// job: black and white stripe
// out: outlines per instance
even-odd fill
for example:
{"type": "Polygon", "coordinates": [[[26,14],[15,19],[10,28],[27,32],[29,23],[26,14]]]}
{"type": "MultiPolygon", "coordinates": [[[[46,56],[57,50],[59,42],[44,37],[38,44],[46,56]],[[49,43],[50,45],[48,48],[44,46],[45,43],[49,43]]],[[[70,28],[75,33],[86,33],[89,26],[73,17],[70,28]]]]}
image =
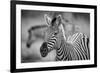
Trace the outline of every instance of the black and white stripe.
{"type": "Polygon", "coordinates": [[[50,52],[51,51],[54,49],[54,46],[56,43],[57,38],[53,35],[54,36],[50,36],[52,37],[48,40],[47,45],[48,48],[50,52]]]}
{"type": "Polygon", "coordinates": [[[68,60],[89,60],[90,58],[89,45],[89,39],[85,34],[79,33],[74,34],[71,38],[70,36],[70,40],[69,38],[67,43],[65,40],[61,41],[61,44],[59,48],[57,48],[57,52],[55,53],[57,53],[56,58],[57,61],[68,60]]]}
{"type": "Polygon", "coordinates": [[[66,40],[64,28],[63,27],[61,19],[62,21],[62,19],[60,15],[59,15],[53,19],[52,19],[51,23],[49,20],[51,19],[46,15],[46,20],[48,24],[48,30],[45,32],[49,34],[44,36],[46,36],[46,37],[45,41],[40,48],[41,55],[44,57],[46,57],[49,52],[54,49],[56,49],[56,56],[55,60],[58,61],[60,61],[69,60],[67,61],[72,60],[89,60],[90,58],[89,43],[89,39],[85,34],[78,32],[79,33],[75,33],[71,36],[69,36],[66,40]],[[55,35],[55,31],[58,31],[57,35],[55,35]],[[50,32],[47,31],[49,30],[50,32]]]}

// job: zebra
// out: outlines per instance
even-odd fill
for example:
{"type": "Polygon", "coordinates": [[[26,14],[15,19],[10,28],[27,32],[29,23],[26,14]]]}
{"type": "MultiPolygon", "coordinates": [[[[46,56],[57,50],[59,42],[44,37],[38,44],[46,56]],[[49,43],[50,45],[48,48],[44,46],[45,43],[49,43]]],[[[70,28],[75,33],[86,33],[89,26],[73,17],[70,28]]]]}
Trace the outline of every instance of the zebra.
{"type": "Polygon", "coordinates": [[[28,33],[28,38],[26,44],[27,48],[30,48],[32,44],[36,41],[37,38],[42,39],[44,39],[43,31],[44,33],[44,31],[47,27],[47,25],[43,24],[42,25],[32,26],[33,27],[29,28],[28,33]],[[38,32],[38,33],[37,34],[37,32],[38,32]],[[36,37],[36,38],[35,39],[35,37],[36,37]]]}
{"type": "Polygon", "coordinates": [[[44,41],[41,46],[40,49],[40,53],[42,57],[46,57],[50,51],[54,50],[54,49],[56,50],[56,54],[55,61],[65,61],[80,60],[90,60],[90,56],[89,43],[89,38],[84,33],[78,32],[74,34],[70,37],[66,39],[65,35],[63,34],[65,34],[61,20],[62,20],[61,15],[59,15],[55,17],[52,19],[47,15],[44,16],[44,17],[48,26],[46,30],[45,31],[45,37],[44,41]]]}

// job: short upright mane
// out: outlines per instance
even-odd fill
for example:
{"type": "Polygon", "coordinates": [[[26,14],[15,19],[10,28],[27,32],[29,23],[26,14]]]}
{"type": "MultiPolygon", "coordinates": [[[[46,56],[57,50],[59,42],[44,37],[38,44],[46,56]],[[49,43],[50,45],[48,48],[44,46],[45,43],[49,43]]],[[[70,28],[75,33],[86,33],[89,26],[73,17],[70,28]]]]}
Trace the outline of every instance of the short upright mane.
{"type": "Polygon", "coordinates": [[[57,18],[55,16],[51,22],[52,26],[55,26],[53,25],[57,18]]]}
{"type": "Polygon", "coordinates": [[[66,41],[65,31],[63,25],[62,23],[59,28],[59,30],[60,28],[63,34],[64,40],[66,41]]]}

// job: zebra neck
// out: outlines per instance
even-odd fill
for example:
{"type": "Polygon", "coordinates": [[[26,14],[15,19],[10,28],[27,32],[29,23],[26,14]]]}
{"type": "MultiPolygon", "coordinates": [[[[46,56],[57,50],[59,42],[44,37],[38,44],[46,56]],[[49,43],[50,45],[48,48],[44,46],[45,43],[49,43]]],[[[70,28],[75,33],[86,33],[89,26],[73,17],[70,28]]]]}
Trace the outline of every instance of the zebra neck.
{"type": "Polygon", "coordinates": [[[57,53],[56,57],[56,61],[61,61],[65,60],[65,59],[69,53],[71,51],[67,50],[70,49],[67,47],[71,45],[67,43],[66,42],[65,40],[61,40],[61,42],[60,46],[56,51],[56,55],[57,53]],[[66,56],[65,57],[65,55],[66,55],[66,56]]]}

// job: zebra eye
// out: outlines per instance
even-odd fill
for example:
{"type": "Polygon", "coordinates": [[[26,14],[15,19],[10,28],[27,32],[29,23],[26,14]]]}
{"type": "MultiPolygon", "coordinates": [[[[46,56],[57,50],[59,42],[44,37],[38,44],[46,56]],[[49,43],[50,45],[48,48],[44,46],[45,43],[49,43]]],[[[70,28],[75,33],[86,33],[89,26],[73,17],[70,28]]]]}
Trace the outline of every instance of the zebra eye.
{"type": "Polygon", "coordinates": [[[54,35],[57,35],[57,32],[55,32],[54,35]]]}

